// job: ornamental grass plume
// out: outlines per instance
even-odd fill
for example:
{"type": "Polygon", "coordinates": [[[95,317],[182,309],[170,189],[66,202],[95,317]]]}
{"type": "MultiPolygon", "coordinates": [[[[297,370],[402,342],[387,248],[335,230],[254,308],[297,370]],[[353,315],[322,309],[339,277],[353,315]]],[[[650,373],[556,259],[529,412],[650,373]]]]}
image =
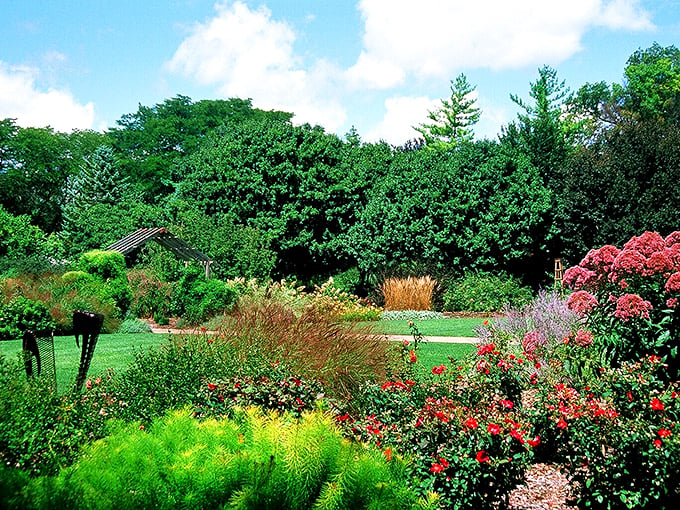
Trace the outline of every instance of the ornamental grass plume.
{"type": "Polygon", "coordinates": [[[337,315],[320,313],[316,307],[307,307],[300,313],[289,304],[275,299],[247,300],[239,304],[222,325],[217,342],[227,343],[235,347],[247,363],[251,354],[255,353],[272,362],[279,360],[285,361],[288,367],[298,375],[323,382],[325,387],[335,396],[347,398],[365,381],[385,378],[386,362],[391,352],[390,344],[374,332],[371,327],[340,320],[337,315]]]}
{"type": "Polygon", "coordinates": [[[387,278],[379,288],[384,298],[386,310],[432,310],[433,295],[438,282],[429,276],[423,276],[418,278],[410,276],[406,278],[387,278]]]}

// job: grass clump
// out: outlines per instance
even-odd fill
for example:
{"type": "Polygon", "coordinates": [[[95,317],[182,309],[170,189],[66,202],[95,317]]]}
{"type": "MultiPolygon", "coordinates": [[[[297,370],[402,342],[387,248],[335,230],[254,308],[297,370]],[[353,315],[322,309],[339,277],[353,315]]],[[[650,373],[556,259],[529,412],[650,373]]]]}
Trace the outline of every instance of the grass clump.
{"type": "Polygon", "coordinates": [[[406,278],[387,278],[379,288],[384,298],[386,310],[431,310],[433,305],[433,297],[437,282],[429,276],[413,277],[410,276],[406,278]]]}

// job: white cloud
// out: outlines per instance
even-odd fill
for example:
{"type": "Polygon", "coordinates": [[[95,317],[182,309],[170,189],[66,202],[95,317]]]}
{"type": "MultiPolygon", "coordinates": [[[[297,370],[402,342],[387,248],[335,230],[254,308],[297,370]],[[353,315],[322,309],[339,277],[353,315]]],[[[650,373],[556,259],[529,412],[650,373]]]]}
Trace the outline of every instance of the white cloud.
{"type": "Polygon", "coordinates": [[[428,112],[436,109],[442,104],[440,99],[433,100],[427,97],[392,97],[385,100],[385,106],[386,112],[382,121],[366,134],[366,142],[376,142],[382,140],[394,145],[401,145],[411,139],[422,136],[413,127],[427,121],[428,112]]]}
{"type": "Polygon", "coordinates": [[[17,118],[17,124],[26,127],[44,127],[49,125],[57,131],[66,132],[75,129],[90,129],[94,121],[94,106],[91,102],[84,105],[79,104],[70,92],[63,90],[49,89],[45,91],[39,90],[36,83],[39,73],[39,69],[22,66],[11,66],[0,61],[0,118],[17,118]]]}
{"type": "Polygon", "coordinates": [[[639,4],[639,0],[572,0],[568,2],[537,0],[478,0],[474,2],[443,0],[422,0],[418,4],[405,0],[360,0],[359,6],[365,26],[363,40],[364,48],[355,65],[348,73],[354,82],[377,87],[393,86],[410,75],[423,79],[447,77],[463,68],[508,69],[563,61],[581,49],[581,38],[588,29],[598,26],[614,29],[641,30],[654,29],[649,14],[639,4]],[[387,70],[381,81],[375,76],[387,70]]]}
{"type": "Polygon", "coordinates": [[[303,61],[294,51],[295,31],[286,23],[272,19],[272,12],[265,5],[251,11],[243,2],[232,2],[216,3],[216,16],[203,23],[198,23],[192,27],[188,36],[180,45],[166,67],[169,71],[191,77],[202,85],[215,86],[219,93],[226,97],[252,98],[255,106],[265,109],[281,109],[295,113],[296,122],[320,123],[330,130],[335,130],[345,121],[346,113],[337,100],[333,100],[328,92],[336,86],[334,76],[340,73],[331,65],[325,62],[315,62],[306,68],[303,61]]]}

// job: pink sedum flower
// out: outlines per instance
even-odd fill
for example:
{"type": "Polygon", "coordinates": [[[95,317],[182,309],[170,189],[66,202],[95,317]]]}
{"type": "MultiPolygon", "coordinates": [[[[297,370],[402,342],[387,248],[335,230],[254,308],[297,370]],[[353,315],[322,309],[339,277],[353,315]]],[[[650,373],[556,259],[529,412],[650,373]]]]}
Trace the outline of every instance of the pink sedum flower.
{"type": "Polygon", "coordinates": [[[647,261],[646,257],[637,251],[631,250],[623,250],[615,259],[611,269],[610,278],[611,282],[616,282],[626,275],[633,274],[642,274],[645,270],[647,261]]]}
{"type": "Polygon", "coordinates": [[[674,231],[665,238],[665,243],[667,247],[670,247],[677,244],[680,244],[680,231],[674,231]]]}
{"type": "Polygon", "coordinates": [[[615,316],[625,322],[626,322],[634,318],[649,318],[649,311],[653,308],[650,302],[645,300],[636,294],[624,294],[617,299],[616,304],[615,316]]]}
{"type": "Polygon", "coordinates": [[[671,275],[668,279],[664,287],[665,293],[680,293],[680,272],[676,272],[671,275]]]}
{"type": "Polygon", "coordinates": [[[570,267],[564,272],[563,283],[566,287],[574,290],[578,290],[590,288],[594,288],[596,285],[598,280],[597,275],[594,271],[578,266],[570,267]]]}
{"type": "Polygon", "coordinates": [[[653,253],[661,251],[666,247],[666,242],[662,236],[659,233],[646,231],[642,235],[633,237],[625,244],[623,249],[624,251],[629,250],[637,252],[645,257],[650,257],[653,253]]]}
{"type": "Polygon", "coordinates": [[[568,308],[580,316],[583,317],[587,316],[592,310],[598,306],[598,302],[595,296],[584,290],[579,290],[570,295],[567,302],[568,308]]]}
{"type": "Polygon", "coordinates": [[[620,249],[612,245],[606,245],[598,249],[591,250],[584,258],[579,265],[585,269],[594,271],[601,274],[609,272],[614,261],[621,251],[620,249]]]}

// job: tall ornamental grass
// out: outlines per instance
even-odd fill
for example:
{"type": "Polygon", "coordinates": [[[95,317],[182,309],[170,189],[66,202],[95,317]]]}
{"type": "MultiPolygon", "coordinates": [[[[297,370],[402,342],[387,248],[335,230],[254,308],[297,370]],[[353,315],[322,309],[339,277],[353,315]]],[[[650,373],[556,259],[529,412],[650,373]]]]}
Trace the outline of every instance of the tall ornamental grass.
{"type": "Polygon", "coordinates": [[[383,307],[387,310],[432,310],[434,292],[438,282],[429,276],[415,277],[410,276],[406,278],[387,278],[379,288],[384,298],[385,303],[383,307]]]}

